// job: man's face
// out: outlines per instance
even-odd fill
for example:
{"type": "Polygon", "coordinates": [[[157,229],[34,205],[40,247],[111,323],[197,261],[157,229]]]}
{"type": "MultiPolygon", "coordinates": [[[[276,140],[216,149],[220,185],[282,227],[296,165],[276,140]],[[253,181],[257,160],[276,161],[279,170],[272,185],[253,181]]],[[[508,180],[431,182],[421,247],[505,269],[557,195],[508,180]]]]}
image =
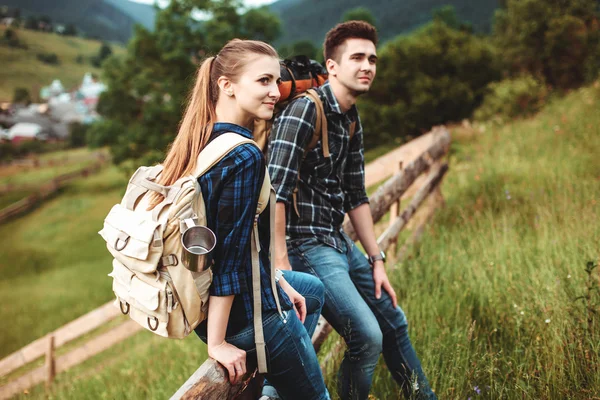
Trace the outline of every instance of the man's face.
{"type": "Polygon", "coordinates": [[[377,58],[375,45],[372,41],[365,39],[352,38],[346,40],[339,50],[343,52],[338,56],[339,62],[331,59],[327,60],[327,65],[330,75],[350,91],[355,96],[368,92],[376,74],[376,66],[377,58]]]}

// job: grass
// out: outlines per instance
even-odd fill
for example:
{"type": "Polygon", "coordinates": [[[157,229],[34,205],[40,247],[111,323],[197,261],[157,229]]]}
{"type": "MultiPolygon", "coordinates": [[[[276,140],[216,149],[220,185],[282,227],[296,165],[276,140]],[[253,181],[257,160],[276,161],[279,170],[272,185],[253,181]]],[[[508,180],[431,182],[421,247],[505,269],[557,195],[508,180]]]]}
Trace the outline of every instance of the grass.
{"type": "MultiPolygon", "coordinates": [[[[447,205],[437,214],[422,241],[397,268],[391,276],[400,304],[408,316],[411,338],[430,381],[440,399],[591,399],[600,397],[600,320],[591,310],[600,307],[598,268],[588,274],[584,268],[600,260],[600,164],[597,158],[600,153],[600,83],[552,102],[536,117],[499,126],[454,129],[449,171],[442,186],[447,205]]],[[[10,330],[3,324],[0,348],[5,354],[111,298],[108,278],[109,263],[102,242],[95,234],[111,203],[117,201],[125,181],[113,170],[107,170],[89,181],[83,181],[34,213],[0,228],[0,252],[4,255],[0,285],[1,318],[12,323],[10,330]]],[[[169,398],[206,357],[205,347],[194,335],[182,341],[170,341],[143,332],[60,376],[48,392],[41,385],[29,391],[28,398],[90,399],[103,398],[169,398]]],[[[399,391],[381,360],[375,374],[372,395],[378,399],[400,399],[399,391]]],[[[335,364],[326,378],[335,397],[335,364]]],[[[324,356],[337,340],[335,334],[328,339],[320,356],[324,356]]]]}
{"type": "Polygon", "coordinates": [[[126,185],[126,178],[113,167],[102,170],[99,174],[80,180],[64,189],[60,195],[46,202],[29,214],[0,226],[0,254],[4,255],[0,259],[0,316],[6,321],[12,321],[0,327],[0,357],[12,352],[111,299],[110,279],[105,276],[110,270],[110,259],[101,239],[97,232],[101,227],[103,219],[112,205],[118,201],[126,185]]]}
{"type": "MultiPolygon", "coordinates": [[[[9,47],[5,45],[0,45],[0,59],[2,63],[0,70],[0,101],[12,101],[15,88],[20,87],[27,88],[34,99],[38,98],[39,91],[43,86],[47,86],[55,79],[59,79],[67,90],[81,83],[85,73],[90,72],[100,75],[100,69],[92,66],[90,62],[90,58],[97,55],[102,42],[74,37],[67,37],[52,33],[45,33],[23,29],[10,28],[16,32],[20,41],[26,45],[27,49],[9,47]],[[37,53],[56,53],[61,64],[55,65],[45,64],[37,59],[37,53]],[[84,60],[80,65],[76,60],[78,56],[82,56],[84,60]]],[[[122,47],[111,43],[111,48],[117,55],[125,50],[122,47]]],[[[0,37],[4,37],[5,27],[0,27],[0,37]]]]}

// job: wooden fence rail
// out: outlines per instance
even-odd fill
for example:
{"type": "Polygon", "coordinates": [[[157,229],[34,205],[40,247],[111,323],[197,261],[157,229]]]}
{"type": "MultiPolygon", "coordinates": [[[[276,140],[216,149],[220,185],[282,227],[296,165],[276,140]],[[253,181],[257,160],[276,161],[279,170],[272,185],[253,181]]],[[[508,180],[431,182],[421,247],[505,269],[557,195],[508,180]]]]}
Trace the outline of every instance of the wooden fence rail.
{"type": "MultiPolygon", "coordinates": [[[[441,181],[448,168],[447,164],[439,161],[448,151],[450,143],[450,134],[445,128],[439,127],[429,133],[429,142],[427,147],[403,169],[384,183],[369,200],[374,223],[378,222],[389,210],[392,205],[397,203],[422,173],[428,174],[406,208],[396,219],[378,240],[380,246],[384,251],[396,240],[399,233],[414,215],[418,207],[438,188],[441,181]]],[[[179,389],[171,398],[171,400],[183,399],[187,400],[196,399],[209,400],[241,398],[252,398],[254,393],[245,396],[247,387],[252,385],[256,372],[249,372],[242,383],[233,386],[229,383],[226,370],[217,362],[209,357],[179,389]]],[[[333,329],[322,316],[312,338],[316,352],[333,329]]],[[[350,221],[346,220],[343,227],[345,231],[354,241],[358,239],[350,221]]],[[[324,358],[322,365],[322,369],[335,352],[339,352],[343,345],[341,341],[335,349],[324,358]]]]}
{"type": "Polygon", "coordinates": [[[58,176],[48,183],[40,187],[38,191],[0,210],[0,224],[16,216],[26,212],[34,208],[41,202],[55,193],[71,181],[78,179],[82,177],[86,177],[98,171],[106,164],[106,160],[102,159],[92,165],[73,172],[68,173],[58,176]]]}
{"type": "Polygon", "coordinates": [[[41,357],[45,354],[50,336],[54,337],[54,347],[57,348],[88,333],[109,322],[121,314],[111,301],[76,319],[56,330],[36,340],[28,345],[0,360],[0,376],[4,376],[21,367],[41,357]]]}

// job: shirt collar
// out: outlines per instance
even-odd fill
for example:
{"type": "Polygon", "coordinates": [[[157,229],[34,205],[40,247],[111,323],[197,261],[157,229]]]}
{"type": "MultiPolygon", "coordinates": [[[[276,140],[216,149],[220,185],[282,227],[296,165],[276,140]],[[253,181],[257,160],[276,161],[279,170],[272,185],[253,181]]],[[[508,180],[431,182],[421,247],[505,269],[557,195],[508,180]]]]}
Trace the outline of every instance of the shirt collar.
{"type": "Polygon", "coordinates": [[[233,132],[241,135],[249,139],[254,139],[252,131],[247,128],[231,123],[215,123],[213,129],[212,135],[215,137],[228,132],[233,132]]]}
{"type": "Polygon", "coordinates": [[[342,113],[340,105],[332,90],[329,80],[327,80],[321,87],[326,99],[330,106],[331,111],[341,115],[345,115],[352,116],[356,114],[356,105],[352,105],[352,106],[346,113],[342,113]]]}

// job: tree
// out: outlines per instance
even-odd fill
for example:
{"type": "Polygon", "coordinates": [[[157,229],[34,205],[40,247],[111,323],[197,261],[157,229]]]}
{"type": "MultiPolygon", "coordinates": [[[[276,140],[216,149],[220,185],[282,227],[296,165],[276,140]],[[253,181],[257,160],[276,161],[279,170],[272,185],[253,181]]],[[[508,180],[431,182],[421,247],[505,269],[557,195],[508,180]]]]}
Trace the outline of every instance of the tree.
{"type": "Polygon", "coordinates": [[[291,52],[290,56],[304,55],[312,59],[316,58],[317,49],[315,45],[311,41],[307,40],[302,40],[295,43],[291,45],[291,52]]]}
{"type": "Polygon", "coordinates": [[[29,92],[28,89],[20,87],[16,87],[14,91],[13,99],[13,103],[23,104],[27,105],[31,103],[31,97],[29,92]]]}
{"type": "Polygon", "coordinates": [[[400,36],[384,45],[378,52],[379,58],[377,69],[377,76],[369,93],[358,100],[364,127],[370,132],[365,137],[365,146],[371,147],[394,140],[400,141],[409,136],[416,136],[435,125],[460,120],[469,116],[482,101],[488,83],[500,79],[500,74],[494,49],[487,40],[466,32],[453,29],[441,21],[434,21],[409,36],[400,36]]]}
{"type": "Polygon", "coordinates": [[[63,34],[66,36],[76,36],[77,34],[77,29],[74,24],[67,24],[65,28],[65,30],[63,34]]]}
{"type": "Polygon", "coordinates": [[[367,22],[376,27],[376,22],[375,18],[369,9],[365,7],[358,7],[353,9],[352,9],[345,12],[342,17],[342,22],[354,20],[358,20],[367,22]]]}
{"type": "Polygon", "coordinates": [[[278,17],[269,11],[267,7],[262,7],[249,10],[242,17],[242,24],[244,28],[244,37],[251,38],[268,42],[272,42],[282,34],[281,23],[278,17]]]}
{"type": "Polygon", "coordinates": [[[444,23],[448,26],[454,29],[460,30],[472,33],[474,30],[472,24],[466,22],[460,21],[456,11],[455,7],[451,5],[446,5],[433,10],[433,20],[444,23]]]}
{"type": "Polygon", "coordinates": [[[157,12],[154,31],[151,32],[137,25],[124,56],[110,56],[103,65],[103,78],[109,89],[101,94],[97,110],[105,118],[92,126],[87,135],[89,144],[98,146],[109,145],[115,163],[127,169],[143,164],[148,165],[162,160],[167,146],[175,136],[186,99],[199,64],[205,56],[214,54],[229,40],[235,37],[256,38],[252,35],[269,35],[273,33],[256,32],[256,19],[270,20],[266,11],[244,15],[239,14],[239,3],[231,0],[172,0],[165,8],[157,12]],[[191,17],[195,11],[209,12],[210,19],[200,24],[191,17]]]}
{"type": "Polygon", "coordinates": [[[599,60],[597,55],[600,48],[600,26],[597,0],[559,1],[550,2],[543,0],[506,0],[506,9],[498,10],[495,15],[494,40],[502,52],[506,64],[505,68],[514,75],[527,72],[559,88],[571,88],[595,78],[592,73],[599,60]]]}

